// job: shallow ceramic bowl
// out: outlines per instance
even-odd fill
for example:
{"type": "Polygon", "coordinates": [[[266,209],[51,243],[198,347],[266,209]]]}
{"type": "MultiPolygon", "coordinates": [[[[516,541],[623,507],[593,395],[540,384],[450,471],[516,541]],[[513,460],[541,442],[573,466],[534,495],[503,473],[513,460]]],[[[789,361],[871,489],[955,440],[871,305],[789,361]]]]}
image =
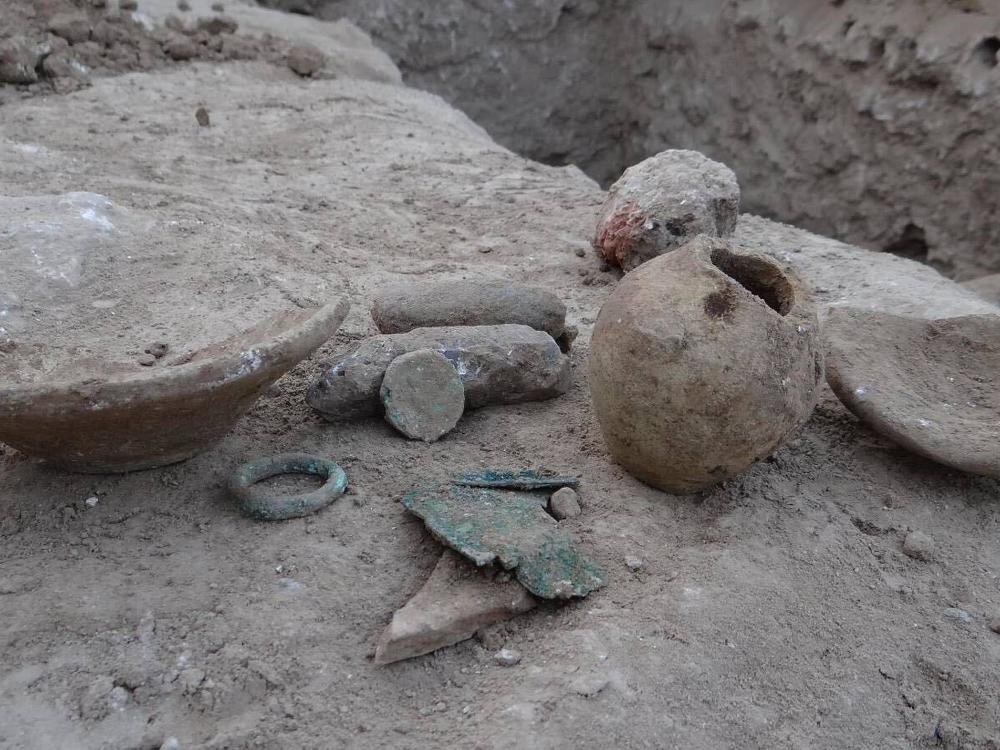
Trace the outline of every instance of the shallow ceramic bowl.
{"type": "Polygon", "coordinates": [[[115,473],[158,467],[187,459],[221,439],[272,383],[334,335],[345,317],[349,306],[343,301],[330,305],[279,313],[222,343],[206,347],[178,361],[146,371],[70,382],[0,385],[0,440],[31,456],[40,457],[61,468],[87,473],[115,473]]]}
{"type": "Polygon", "coordinates": [[[971,473],[1000,477],[1000,315],[971,315],[951,318],[921,319],[850,307],[831,308],[823,332],[827,347],[826,375],[831,388],[844,405],[869,426],[908,450],[948,466],[971,473]]]}

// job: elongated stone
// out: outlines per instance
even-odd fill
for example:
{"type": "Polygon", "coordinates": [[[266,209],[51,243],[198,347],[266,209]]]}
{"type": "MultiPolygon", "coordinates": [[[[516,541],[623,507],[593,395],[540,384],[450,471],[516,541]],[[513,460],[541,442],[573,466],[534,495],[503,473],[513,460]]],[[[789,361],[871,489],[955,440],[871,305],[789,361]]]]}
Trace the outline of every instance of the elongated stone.
{"type": "Polygon", "coordinates": [[[404,333],[420,327],[520,324],[549,333],[556,340],[565,333],[566,306],[553,294],[544,290],[507,281],[467,281],[459,280],[398,284],[392,285],[380,291],[373,304],[371,314],[380,331],[384,333],[404,333]]]}
{"type": "Polygon", "coordinates": [[[379,392],[388,364],[400,355],[421,349],[431,349],[440,353],[454,366],[463,383],[467,409],[493,404],[507,404],[549,399],[567,392],[570,384],[569,360],[549,334],[523,325],[498,325],[494,326],[463,326],[416,329],[407,333],[377,336],[366,340],[352,354],[324,369],[307,393],[307,402],[326,418],[332,421],[375,415],[381,410],[379,392]]]}

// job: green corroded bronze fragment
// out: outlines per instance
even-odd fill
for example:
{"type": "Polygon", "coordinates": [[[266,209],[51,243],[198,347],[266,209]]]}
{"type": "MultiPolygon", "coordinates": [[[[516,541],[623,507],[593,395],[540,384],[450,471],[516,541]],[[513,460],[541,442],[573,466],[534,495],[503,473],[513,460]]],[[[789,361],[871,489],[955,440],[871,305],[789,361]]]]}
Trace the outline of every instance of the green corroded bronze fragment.
{"type": "Polygon", "coordinates": [[[497,562],[505,569],[514,571],[518,581],[534,595],[548,599],[565,599],[585,596],[602,585],[604,574],[596,564],[579,553],[572,538],[544,509],[544,501],[529,492],[501,491],[490,488],[451,485],[437,488],[413,490],[403,498],[403,505],[422,520],[434,536],[480,566],[497,562]]]}

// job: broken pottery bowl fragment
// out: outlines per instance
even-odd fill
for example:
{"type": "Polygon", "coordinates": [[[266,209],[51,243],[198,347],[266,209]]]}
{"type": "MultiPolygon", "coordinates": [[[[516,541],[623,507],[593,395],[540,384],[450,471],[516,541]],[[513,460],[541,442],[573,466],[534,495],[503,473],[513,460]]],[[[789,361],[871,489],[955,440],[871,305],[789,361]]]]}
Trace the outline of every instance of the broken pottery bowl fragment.
{"type": "Polygon", "coordinates": [[[451,485],[446,487],[413,490],[404,497],[403,506],[421,518],[434,536],[480,566],[497,562],[505,569],[514,571],[518,581],[534,595],[546,599],[565,599],[585,596],[603,585],[605,575],[596,564],[578,552],[572,537],[544,510],[545,500],[531,493],[451,485]]]}
{"type": "Polygon", "coordinates": [[[374,660],[376,664],[386,664],[422,655],[471,638],[479,629],[533,609],[538,603],[521,584],[509,579],[504,581],[486,571],[478,569],[455,552],[446,549],[423,587],[401,608],[395,612],[391,622],[382,633],[377,644],[374,660]]]}
{"type": "Polygon", "coordinates": [[[207,347],[166,366],[75,381],[0,385],[0,440],[31,456],[40,457],[61,468],[88,473],[116,473],[157,467],[185,460],[223,438],[268,386],[330,338],[345,318],[349,305],[345,301],[325,306],[282,312],[265,319],[249,330],[215,345],[207,347]]]}
{"type": "Polygon", "coordinates": [[[949,466],[972,473],[1000,477],[1000,315],[977,315],[927,320],[847,307],[831,308],[823,330],[827,347],[826,374],[831,388],[846,407],[869,426],[910,451],[949,466]]]}

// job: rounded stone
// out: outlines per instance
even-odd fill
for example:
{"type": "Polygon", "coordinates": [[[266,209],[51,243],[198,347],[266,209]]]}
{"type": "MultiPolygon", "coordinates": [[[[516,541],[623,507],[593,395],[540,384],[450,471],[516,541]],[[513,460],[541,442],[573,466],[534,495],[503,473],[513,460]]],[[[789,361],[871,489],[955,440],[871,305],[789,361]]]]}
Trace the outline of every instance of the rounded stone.
{"type": "Polygon", "coordinates": [[[422,349],[402,355],[392,360],[386,370],[380,389],[380,396],[385,409],[385,419],[406,437],[433,442],[454,428],[465,409],[465,393],[463,384],[456,370],[442,354],[430,349],[422,349]]]}
{"type": "Polygon", "coordinates": [[[592,336],[589,369],[592,399],[607,446],[615,460],[642,481],[671,493],[692,493],[732,477],[773,452],[787,435],[806,421],[814,407],[823,370],[815,308],[804,284],[766,255],[738,251],[722,239],[701,236],[672,253],[655,258],[624,277],[601,310],[592,336]]]}
{"type": "Polygon", "coordinates": [[[295,45],[288,51],[286,60],[290,69],[300,76],[305,77],[313,76],[322,69],[326,61],[325,54],[312,44],[304,43],[295,45]]]}
{"type": "Polygon", "coordinates": [[[903,545],[903,550],[906,555],[914,559],[925,561],[932,559],[934,552],[934,543],[932,538],[923,532],[917,531],[911,531],[906,535],[903,545]]]}
{"type": "Polygon", "coordinates": [[[578,495],[572,488],[564,487],[556,491],[552,496],[550,500],[550,509],[552,514],[557,520],[561,520],[578,517],[582,513],[579,501],[578,495]]]}
{"type": "Polygon", "coordinates": [[[694,150],[666,150],[629,168],[611,187],[602,209],[593,244],[602,258],[609,264],[629,271],[652,258],[672,251],[698,235],[725,237],[733,234],[739,214],[740,190],[735,174],[725,165],[714,161],[694,150]]]}

